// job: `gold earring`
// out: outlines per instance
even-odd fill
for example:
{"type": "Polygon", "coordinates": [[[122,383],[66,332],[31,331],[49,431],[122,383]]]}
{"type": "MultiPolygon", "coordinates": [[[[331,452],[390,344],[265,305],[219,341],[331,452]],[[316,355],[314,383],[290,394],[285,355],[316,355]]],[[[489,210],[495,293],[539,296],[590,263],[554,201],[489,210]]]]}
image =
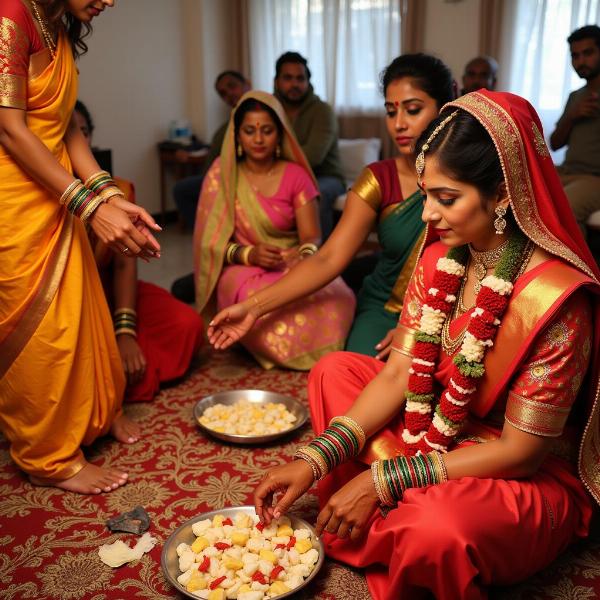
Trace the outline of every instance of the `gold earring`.
{"type": "Polygon", "coordinates": [[[276,147],[275,154],[276,158],[280,158],[281,154],[281,146],[278,144],[276,147]]]}
{"type": "Polygon", "coordinates": [[[236,152],[238,157],[241,158],[243,155],[243,149],[241,145],[241,144],[238,143],[236,152]]]}
{"type": "Polygon", "coordinates": [[[495,208],[495,213],[497,217],[494,221],[495,234],[499,235],[503,234],[504,231],[507,225],[507,221],[504,218],[507,212],[507,208],[501,205],[500,205],[495,208]]]}

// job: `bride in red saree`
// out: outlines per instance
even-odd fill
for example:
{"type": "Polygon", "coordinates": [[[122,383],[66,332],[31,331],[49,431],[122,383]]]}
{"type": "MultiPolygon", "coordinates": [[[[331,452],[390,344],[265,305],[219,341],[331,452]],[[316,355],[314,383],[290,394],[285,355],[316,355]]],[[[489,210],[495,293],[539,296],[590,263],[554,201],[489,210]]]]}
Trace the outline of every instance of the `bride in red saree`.
{"type": "Polygon", "coordinates": [[[600,502],[600,433],[598,417],[600,346],[599,270],[575,222],[543,138],[539,118],[527,101],[511,94],[480,91],[448,103],[417,144],[417,167],[426,196],[423,212],[428,234],[409,287],[388,363],[352,353],[335,353],[322,359],[310,373],[309,392],[312,422],[318,437],[296,453],[296,461],[269,471],[254,493],[257,512],[265,522],[284,511],[318,479],[321,509],[316,529],[323,534],[328,556],[365,569],[371,594],[375,599],[418,598],[432,593],[437,598],[487,598],[486,585],[519,582],[553,561],[570,543],[587,535],[594,499],[600,502]],[[274,504],[272,495],[285,492],[274,504]]]}

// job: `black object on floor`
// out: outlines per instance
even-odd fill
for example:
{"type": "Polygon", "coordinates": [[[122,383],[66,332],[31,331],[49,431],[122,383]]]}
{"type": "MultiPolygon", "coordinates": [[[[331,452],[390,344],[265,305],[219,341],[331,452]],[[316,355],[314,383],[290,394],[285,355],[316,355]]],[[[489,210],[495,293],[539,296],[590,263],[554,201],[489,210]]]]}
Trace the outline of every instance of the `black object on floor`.
{"type": "Polygon", "coordinates": [[[132,511],[123,513],[106,521],[107,526],[111,532],[120,531],[132,533],[140,535],[148,529],[150,525],[150,517],[142,506],[137,506],[132,511]]]}
{"type": "Polygon", "coordinates": [[[177,279],[173,283],[171,287],[171,294],[176,298],[181,301],[192,305],[195,301],[195,295],[194,274],[190,272],[190,274],[177,279]]]}

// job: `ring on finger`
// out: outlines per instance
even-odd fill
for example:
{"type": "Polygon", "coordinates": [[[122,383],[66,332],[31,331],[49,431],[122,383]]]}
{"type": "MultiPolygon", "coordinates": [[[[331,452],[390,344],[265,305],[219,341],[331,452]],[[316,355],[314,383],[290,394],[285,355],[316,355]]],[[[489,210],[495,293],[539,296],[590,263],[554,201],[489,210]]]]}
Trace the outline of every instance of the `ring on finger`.
{"type": "Polygon", "coordinates": [[[126,254],[127,253],[129,252],[129,248],[128,247],[124,247],[122,251],[122,252],[126,254]]]}

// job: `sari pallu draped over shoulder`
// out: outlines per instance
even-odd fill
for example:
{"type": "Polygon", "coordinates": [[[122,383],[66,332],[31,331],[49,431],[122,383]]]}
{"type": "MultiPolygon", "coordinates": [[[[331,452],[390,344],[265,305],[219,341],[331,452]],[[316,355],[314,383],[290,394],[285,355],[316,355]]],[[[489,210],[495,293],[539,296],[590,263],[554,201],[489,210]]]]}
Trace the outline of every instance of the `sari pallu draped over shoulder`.
{"type": "MultiPolygon", "coordinates": [[[[52,479],[67,479],[85,465],[80,447],[107,433],[112,422],[120,410],[125,382],[107,306],[85,230],[81,222],[70,215],[58,200],[28,176],[4,149],[0,147],[0,320],[0,424],[11,445],[11,455],[20,468],[31,475],[52,479]]],[[[28,128],[41,140],[65,169],[72,171],[71,163],[63,140],[77,96],[77,73],[68,39],[60,35],[55,58],[37,75],[30,73],[27,83],[26,116],[28,128]]]]}
{"type": "MultiPolygon", "coordinates": [[[[236,108],[231,114],[220,155],[220,168],[217,176],[214,171],[204,184],[198,208],[197,219],[194,235],[195,258],[196,302],[198,310],[210,317],[210,301],[223,266],[223,261],[226,247],[234,232],[235,222],[235,204],[238,188],[239,170],[236,158],[235,126],[234,121],[236,108]]],[[[245,94],[238,103],[239,107],[246,99],[254,99],[268,106],[275,112],[283,127],[283,138],[281,144],[281,158],[298,164],[304,168],[316,185],[316,180],[308,162],[297,140],[281,105],[272,95],[265,92],[253,90],[245,94]]],[[[279,232],[273,228],[263,226],[260,233],[266,233],[270,239],[264,240],[285,248],[293,246],[297,239],[286,232],[279,232]]],[[[257,225],[258,219],[254,218],[252,224],[257,225]]],[[[257,209],[251,206],[251,215],[257,209]]]]}
{"type": "MultiPolygon", "coordinates": [[[[258,101],[273,109],[282,124],[281,159],[286,160],[277,191],[267,198],[252,187],[236,160],[234,110],[230,120],[219,159],[213,163],[204,180],[198,207],[194,237],[195,275],[197,308],[208,320],[213,311],[244,300],[283,277],[286,271],[283,265],[271,270],[254,265],[224,265],[225,250],[230,239],[244,246],[266,243],[286,250],[299,244],[294,212],[308,202],[314,201],[318,194],[315,178],[279,102],[272,95],[251,90],[241,98],[238,106],[249,99],[258,101]]],[[[265,369],[276,365],[303,370],[309,369],[325,353],[342,348],[354,314],[355,301],[352,292],[339,277],[320,290],[261,317],[241,342],[265,369]]]]}
{"type": "MultiPolygon", "coordinates": [[[[485,356],[485,373],[469,409],[476,418],[485,419],[496,403],[507,391],[511,381],[538,334],[574,292],[584,287],[592,295],[593,331],[590,365],[577,402],[573,409],[586,412],[582,415],[585,425],[580,435],[578,465],[579,475],[589,492],[600,504],[600,383],[598,375],[600,371],[600,272],[576,222],[544,140],[540,120],[527,100],[511,94],[481,90],[464,96],[446,105],[441,112],[447,112],[459,108],[473,115],[485,128],[494,142],[500,159],[512,212],[519,227],[531,241],[558,259],[547,261],[536,272],[536,276],[521,288],[518,280],[492,349],[485,356]]],[[[407,330],[399,335],[398,344],[409,349],[414,331],[407,330]]],[[[424,248],[430,246],[437,238],[428,227],[424,248]]],[[[380,448],[391,448],[390,439],[377,441],[380,448]]],[[[462,324],[456,319],[456,332],[462,324]]]]}

